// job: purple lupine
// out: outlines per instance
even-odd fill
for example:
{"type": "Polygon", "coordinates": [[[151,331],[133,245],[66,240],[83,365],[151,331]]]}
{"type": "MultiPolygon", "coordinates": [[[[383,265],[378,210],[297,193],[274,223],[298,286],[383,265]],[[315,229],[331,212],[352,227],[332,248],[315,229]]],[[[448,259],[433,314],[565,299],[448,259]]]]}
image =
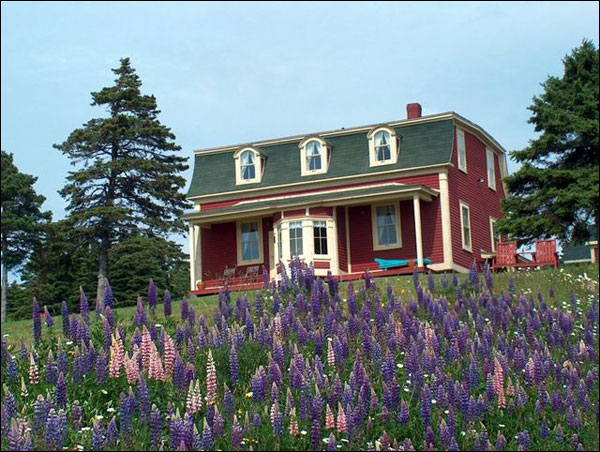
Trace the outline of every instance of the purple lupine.
{"type": "Polygon", "coordinates": [[[151,313],[155,314],[156,310],[157,300],[157,288],[152,278],[151,277],[149,281],[148,292],[148,303],[151,313]]]}
{"type": "Polygon", "coordinates": [[[61,408],[65,408],[67,403],[67,386],[65,378],[62,372],[58,375],[58,379],[56,385],[56,400],[57,406],[61,408]]]}
{"type": "Polygon", "coordinates": [[[75,400],[71,408],[71,424],[74,430],[79,430],[81,427],[82,416],[83,416],[82,410],[78,400],[75,400]]]}
{"type": "Polygon", "coordinates": [[[95,363],[96,373],[96,382],[99,384],[103,384],[106,380],[108,376],[108,365],[106,353],[102,348],[98,353],[97,358],[95,363]]]}
{"type": "Polygon", "coordinates": [[[517,442],[519,446],[519,450],[521,450],[525,451],[529,450],[530,444],[530,436],[527,430],[526,430],[519,432],[517,435],[517,442]]]}
{"type": "Polygon", "coordinates": [[[230,376],[233,383],[237,384],[239,380],[239,364],[235,346],[231,346],[229,354],[229,362],[230,376]]]}
{"type": "Polygon", "coordinates": [[[40,307],[38,303],[36,298],[34,296],[33,301],[32,309],[33,321],[33,334],[35,342],[40,342],[41,338],[41,314],[40,307]]]}
{"type": "Polygon", "coordinates": [[[160,445],[161,441],[162,429],[162,423],[160,410],[154,405],[152,405],[149,424],[150,426],[150,441],[152,449],[158,449],[160,445]]]}
{"type": "Polygon", "coordinates": [[[166,289],[164,295],[163,306],[164,312],[164,316],[169,318],[172,314],[172,300],[171,295],[168,289],[166,289]]]}
{"type": "Polygon", "coordinates": [[[80,285],[80,298],[79,302],[80,306],[80,314],[83,319],[85,323],[89,323],[89,303],[87,298],[82,287],[80,285]]]}
{"type": "Polygon", "coordinates": [[[499,433],[496,440],[495,449],[497,451],[504,451],[506,446],[507,441],[503,434],[499,433]]]}
{"type": "Polygon", "coordinates": [[[67,302],[63,299],[61,306],[61,316],[62,320],[63,332],[66,336],[68,336],[70,332],[69,317],[69,310],[67,302]]]}
{"type": "Polygon", "coordinates": [[[114,308],[114,298],[111,286],[108,280],[105,280],[105,284],[104,303],[104,309],[106,309],[106,307],[114,308]]]}
{"type": "Polygon", "coordinates": [[[107,426],[105,440],[105,445],[109,447],[113,447],[117,445],[118,439],[118,430],[115,417],[113,416],[109,422],[107,426]]]}
{"type": "Polygon", "coordinates": [[[427,384],[423,388],[421,392],[421,404],[420,409],[422,422],[424,427],[428,426],[430,422],[431,414],[431,396],[429,388],[427,384]]]}
{"type": "Polygon", "coordinates": [[[240,425],[236,416],[234,416],[232,429],[231,430],[231,444],[233,448],[237,450],[240,446],[243,438],[243,431],[240,425]]]}
{"type": "Polygon", "coordinates": [[[10,382],[15,382],[19,379],[18,368],[16,361],[9,353],[7,360],[7,381],[10,382]]]}
{"type": "Polygon", "coordinates": [[[46,305],[44,307],[44,316],[45,322],[47,327],[50,328],[54,325],[54,320],[46,305]]]}
{"type": "Polygon", "coordinates": [[[403,425],[407,424],[409,420],[409,410],[407,405],[405,401],[403,399],[400,404],[399,418],[399,422],[402,426],[403,425]]]}
{"type": "Polygon", "coordinates": [[[62,443],[60,446],[59,443],[58,417],[54,408],[50,408],[46,419],[45,428],[45,439],[46,447],[48,447],[48,450],[58,450],[62,449],[62,443]]]}
{"type": "Polygon", "coordinates": [[[129,402],[129,398],[122,392],[120,394],[120,427],[122,434],[124,438],[130,434],[132,429],[131,406],[129,402]]]}
{"type": "MultiPolygon", "coordinates": [[[[36,400],[33,404],[33,427],[34,431],[41,432],[45,427],[46,417],[47,419],[48,406],[43,396],[42,395],[38,395],[36,400]]],[[[6,414],[7,419],[8,421],[8,414],[6,414]]]]}
{"type": "Polygon", "coordinates": [[[147,385],[144,377],[142,373],[140,373],[137,384],[138,390],[138,394],[139,404],[141,419],[146,422],[150,414],[151,407],[149,393],[147,385]]]}
{"type": "Polygon", "coordinates": [[[206,419],[204,421],[204,425],[202,433],[202,440],[201,442],[203,450],[212,450],[214,446],[213,437],[212,433],[206,419]]]}
{"type": "Polygon", "coordinates": [[[188,314],[188,307],[189,307],[187,298],[185,296],[182,301],[181,308],[181,321],[183,322],[187,320],[188,314]]]}
{"type": "Polygon", "coordinates": [[[101,420],[95,418],[93,426],[91,446],[92,450],[97,451],[102,451],[104,448],[104,443],[105,439],[103,426],[101,420]]]}
{"type": "Polygon", "coordinates": [[[235,402],[233,394],[226,384],[224,386],[224,413],[227,419],[231,419],[235,411],[235,402]]]}

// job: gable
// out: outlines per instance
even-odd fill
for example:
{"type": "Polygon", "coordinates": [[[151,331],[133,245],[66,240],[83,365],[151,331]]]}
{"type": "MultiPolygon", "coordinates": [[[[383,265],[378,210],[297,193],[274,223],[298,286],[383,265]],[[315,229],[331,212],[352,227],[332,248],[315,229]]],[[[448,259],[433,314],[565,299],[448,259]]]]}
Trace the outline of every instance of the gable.
{"type": "Polygon", "coordinates": [[[454,124],[453,118],[448,117],[444,119],[397,125],[393,128],[401,139],[399,156],[395,164],[376,167],[369,167],[369,145],[366,131],[361,131],[331,136],[321,136],[331,148],[331,157],[328,173],[305,176],[301,175],[300,151],[298,145],[303,137],[283,143],[261,146],[255,146],[264,155],[265,161],[264,174],[261,182],[236,186],[234,158],[234,150],[199,154],[195,156],[194,171],[190,187],[187,194],[187,198],[258,188],[264,188],[295,183],[324,180],[347,176],[378,173],[396,169],[405,169],[449,163],[451,155],[454,124]]]}

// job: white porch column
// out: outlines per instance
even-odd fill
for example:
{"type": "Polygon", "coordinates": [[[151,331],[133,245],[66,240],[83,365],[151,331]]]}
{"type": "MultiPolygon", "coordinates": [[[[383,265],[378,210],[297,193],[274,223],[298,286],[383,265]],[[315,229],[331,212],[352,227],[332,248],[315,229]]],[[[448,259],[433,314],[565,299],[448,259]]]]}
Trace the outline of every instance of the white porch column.
{"type": "Polygon", "coordinates": [[[417,267],[423,267],[424,264],[423,259],[422,236],[421,223],[420,200],[418,195],[413,196],[414,216],[415,233],[417,256],[417,267]]]}
{"type": "Polygon", "coordinates": [[[190,269],[190,284],[191,290],[196,290],[196,281],[202,281],[202,254],[201,231],[200,226],[190,223],[189,225],[190,269]]]}
{"type": "Polygon", "coordinates": [[[439,175],[440,199],[442,230],[442,239],[443,249],[444,265],[445,269],[450,269],[453,263],[452,242],[451,230],[450,209],[448,178],[447,172],[440,172],[439,175]]]}

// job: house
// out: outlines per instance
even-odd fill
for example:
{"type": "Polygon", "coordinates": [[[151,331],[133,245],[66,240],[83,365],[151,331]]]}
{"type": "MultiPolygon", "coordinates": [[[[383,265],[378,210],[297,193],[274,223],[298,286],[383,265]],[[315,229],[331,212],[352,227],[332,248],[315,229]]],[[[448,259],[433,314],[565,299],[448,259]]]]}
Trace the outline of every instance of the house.
{"type": "Polygon", "coordinates": [[[195,151],[195,167],[187,198],[194,202],[194,210],[183,215],[189,225],[191,288],[197,293],[213,292],[230,277],[230,284],[260,284],[263,265],[273,278],[278,274],[278,262],[288,263],[293,255],[314,266],[316,275],[326,275],[328,270],[344,279],[358,278],[368,268],[374,276],[413,272],[411,268],[403,267],[380,270],[374,258],[415,260],[418,272],[423,270],[428,258],[430,270],[467,272],[473,261],[480,262],[494,255],[498,236],[494,228],[495,221],[501,217],[501,201],[506,195],[503,179],[507,174],[505,149],[481,127],[453,112],[422,116],[420,103],[407,104],[407,118],[391,122],[267,140],[195,151]]]}
{"type": "Polygon", "coordinates": [[[589,240],[583,244],[570,244],[564,247],[563,252],[563,263],[567,264],[582,263],[594,263],[598,261],[598,248],[597,231],[595,227],[590,227],[590,235],[589,240]]]}

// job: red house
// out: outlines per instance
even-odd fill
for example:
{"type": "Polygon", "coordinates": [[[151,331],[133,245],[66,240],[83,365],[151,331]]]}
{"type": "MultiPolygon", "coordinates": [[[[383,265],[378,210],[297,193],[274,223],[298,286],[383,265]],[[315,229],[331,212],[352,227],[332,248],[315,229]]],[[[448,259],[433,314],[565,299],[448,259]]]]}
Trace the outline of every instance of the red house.
{"type": "Polygon", "coordinates": [[[214,292],[226,282],[231,286],[259,284],[263,265],[273,278],[278,275],[278,262],[288,263],[294,255],[314,266],[316,275],[325,275],[329,271],[346,279],[358,277],[368,268],[374,276],[414,271],[406,266],[382,270],[375,259],[415,261],[417,270],[450,271],[466,272],[472,263],[493,256],[497,239],[494,224],[501,215],[500,201],[506,196],[502,178],[507,174],[505,150],[484,129],[453,112],[422,116],[420,104],[407,104],[407,119],[380,124],[349,128],[195,151],[195,169],[187,197],[194,202],[194,209],[183,217],[189,224],[191,279],[191,291],[198,293],[214,292]]]}

